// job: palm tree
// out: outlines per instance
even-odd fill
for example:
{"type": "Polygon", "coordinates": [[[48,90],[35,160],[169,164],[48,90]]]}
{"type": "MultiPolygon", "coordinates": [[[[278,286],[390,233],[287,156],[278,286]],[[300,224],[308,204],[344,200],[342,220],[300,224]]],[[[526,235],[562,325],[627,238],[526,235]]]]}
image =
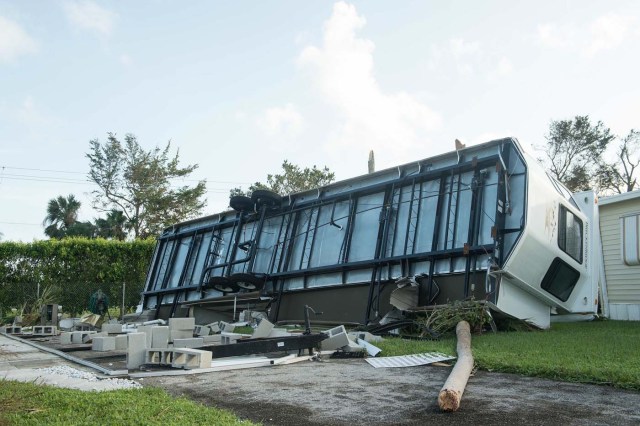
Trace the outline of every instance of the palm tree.
{"type": "Polygon", "coordinates": [[[42,223],[45,228],[45,234],[50,237],[59,239],[65,236],[68,229],[77,222],[78,212],[82,204],[71,193],[68,197],[58,196],[57,198],[49,200],[47,208],[47,215],[42,223]]]}
{"type": "Polygon", "coordinates": [[[108,212],[105,219],[99,218],[95,220],[95,225],[97,229],[97,235],[102,238],[109,239],[125,240],[127,235],[125,227],[127,220],[123,212],[115,209],[108,212]]]}

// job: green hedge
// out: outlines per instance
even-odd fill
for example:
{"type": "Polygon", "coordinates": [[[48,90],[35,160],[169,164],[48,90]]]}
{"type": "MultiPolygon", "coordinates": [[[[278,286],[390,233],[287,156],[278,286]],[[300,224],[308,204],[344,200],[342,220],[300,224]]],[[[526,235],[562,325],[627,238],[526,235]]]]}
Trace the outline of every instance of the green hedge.
{"type": "Polygon", "coordinates": [[[110,306],[118,307],[122,302],[122,285],[126,282],[125,307],[130,308],[138,304],[155,244],[154,240],[117,241],[98,239],[71,238],[60,240],[46,240],[30,243],[0,242],[0,310],[6,312],[11,308],[19,308],[25,304],[33,304],[37,298],[38,289],[54,288],[57,303],[63,306],[63,312],[77,315],[87,308],[91,294],[99,289],[108,295],[110,306]]]}

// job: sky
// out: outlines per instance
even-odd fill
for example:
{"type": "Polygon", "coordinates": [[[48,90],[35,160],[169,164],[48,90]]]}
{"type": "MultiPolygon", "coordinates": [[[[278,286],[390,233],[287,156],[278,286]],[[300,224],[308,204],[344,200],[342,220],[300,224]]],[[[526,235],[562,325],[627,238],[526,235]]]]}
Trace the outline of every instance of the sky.
{"type": "Polygon", "coordinates": [[[133,134],[147,150],[170,142],[178,150],[182,165],[199,164],[189,180],[173,182],[177,186],[207,179],[207,215],[227,209],[229,188],[266,180],[266,174],[278,172],[284,159],[304,167],[328,166],[340,180],[367,173],[368,151],[374,150],[377,170],[452,151],[456,137],[468,145],[514,135],[537,157],[533,147],[543,146],[550,121],[588,115],[622,137],[640,126],[640,2],[636,1],[384,1],[254,1],[232,2],[192,0],[93,1],[89,0],[15,1],[0,0],[0,229],[2,239],[27,242],[45,238],[43,224],[49,199],[74,194],[82,203],[79,220],[92,220],[102,215],[92,208],[87,155],[90,140],[105,141],[108,133],[133,134]]]}

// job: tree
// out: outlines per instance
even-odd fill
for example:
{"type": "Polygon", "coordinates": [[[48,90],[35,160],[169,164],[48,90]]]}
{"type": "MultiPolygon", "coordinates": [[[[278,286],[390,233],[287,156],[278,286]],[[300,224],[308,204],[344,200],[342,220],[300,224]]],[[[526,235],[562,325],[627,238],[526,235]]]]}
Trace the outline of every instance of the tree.
{"type": "Polygon", "coordinates": [[[51,238],[61,239],[66,236],[67,232],[77,221],[78,212],[82,204],[71,194],[66,197],[62,196],[49,200],[47,207],[47,214],[43,222],[43,226],[45,226],[45,234],[51,238]]]}
{"type": "Polygon", "coordinates": [[[637,186],[637,171],[640,164],[640,132],[632,129],[628,135],[621,141],[616,152],[616,162],[612,164],[606,164],[599,170],[598,177],[601,190],[610,192],[621,193],[633,191],[637,186]]]}
{"type": "Polygon", "coordinates": [[[547,143],[544,149],[545,159],[542,160],[547,166],[553,176],[568,187],[572,191],[587,190],[598,184],[597,176],[605,164],[601,158],[608,145],[615,137],[607,127],[600,121],[593,125],[588,116],[577,116],[571,120],[552,121],[546,139],[547,143]]]}
{"type": "Polygon", "coordinates": [[[324,186],[329,184],[335,180],[335,173],[331,172],[326,166],[319,170],[315,165],[311,168],[305,167],[304,169],[285,160],[282,165],[283,174],[267,174],[267,183],[256,182],[249,187],[248,191],[245,191],[240,188],[233,188],[230,195],[250,195],[253,190],[260,189],[267,189],[275,192],[281,195],[287,195],[293,193],[324,186]]]}
{"type": "Polygon", "coordinates": [[[139,144],[135,136],[131,134],[125,135],[123,144],[113,133],[108,133],[108,140],[103,144],[97,139],[90,141],[91,152],[86,154],[90,167],[89,178],[100,188],[94,191],[94,208],[104,211],[118,210],[125,216],[127,229],[133,233],[134,238],[143,238],[160,233],[167,226],[198,215],[206,203],[201,197],[206,193],[206,181],[200,181],[192,187],[186,185],[175,188],[170,184],[172,179],[188,177],[199,165],[179,166],[179,152],[171,158],[169,154],[171,146],[170,142],[162,149],[157,147],[149,151],[144,150],[139,144]]]}
{"type": "Polygon", "coordinates": [[[127,220],[123,212],[118,210],[113,210],[107,213],[106,218],[99,218],[95,220],[96,236],[108,239],[114,239],[122,241],[126,239],[126,224],[127,220]]]}

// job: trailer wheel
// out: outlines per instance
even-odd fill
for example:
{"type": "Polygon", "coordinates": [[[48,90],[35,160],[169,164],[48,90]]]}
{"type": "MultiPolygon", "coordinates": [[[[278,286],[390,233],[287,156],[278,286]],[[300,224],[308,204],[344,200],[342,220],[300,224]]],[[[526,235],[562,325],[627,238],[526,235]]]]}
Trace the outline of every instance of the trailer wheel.
{"type": "Polygon", "coordinates": [[[262,289],[264,285],[264,279],[256,276],[252,274],[244,273],[237,273],[230,276],[229,279],[232,282],[238,287],[242,289],[253,291],[262,289]]]}
{"type": "Polygon", "coordinates": [[[208,283],[208,287],[212,287],[215,290],[225,293],[234,293],[238,292],[240,288],[236,284],[236,283],[230,280],[227,277],[215,276],[210,278],[208,283]]]}
{"type": "Polygon", "coordinates": [[[255,203],[259,207],[265,206],[270,207],[274,207],[279,205],[282,197],[278,194],[269,190],[259,189],[253,191],[251,198],[255,203]]]}
{"type": "Polygon", "coordinates": [[[253,209],[254,205],[254,201],[250,198],[246,196],[242,195],[235,196],[231,196],[229,206],[233,209],[240,212],[243,211],[248,211],[253,209]]]}

